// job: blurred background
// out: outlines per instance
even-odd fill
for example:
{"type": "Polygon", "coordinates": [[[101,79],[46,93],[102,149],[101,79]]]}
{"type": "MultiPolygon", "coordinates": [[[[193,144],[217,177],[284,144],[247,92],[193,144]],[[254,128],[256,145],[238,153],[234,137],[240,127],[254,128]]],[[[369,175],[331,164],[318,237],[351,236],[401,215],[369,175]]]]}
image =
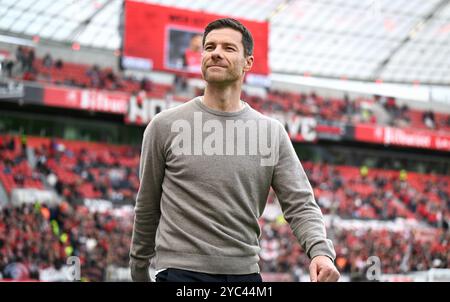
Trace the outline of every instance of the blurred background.
{"type": "MultiPolygon", "coordinates": [[[[344,281],[450,281],[450,0],[213,0],[110,1],[102,0],[0,0],[0,280],[69,281],[73,256],[80,261],[80,281],[129,281],[128,255],[132,229],[134,200],[139,187],[138,168],[142,135],[146,125],[157,113],[202,94],[204,84],[199,73],[202,31],[205,25],[218,17],[235,17],[252,31],[255,42],[255,67],[246,77],[242,98],[255,109],[280,120],[285,126],[314,189],[315,197],[325,216],[328,235],[334,242],[337,254],[336,264],[344,281]]],[[[293,236],[281,213],[276,196],[271,192],[261,220],[260,264],[264,281],[308,281],[308,259],[293,236]]]]}

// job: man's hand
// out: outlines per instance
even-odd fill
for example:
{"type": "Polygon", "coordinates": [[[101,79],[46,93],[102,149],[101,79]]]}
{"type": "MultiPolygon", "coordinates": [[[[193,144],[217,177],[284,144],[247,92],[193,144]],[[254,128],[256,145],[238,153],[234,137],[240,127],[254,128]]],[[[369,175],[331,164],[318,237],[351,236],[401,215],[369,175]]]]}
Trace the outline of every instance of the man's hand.
{"type": "Polygon", "coordinates": [[[132,280],[136,282],[148,282],[152,281],[150,277],[149,270],[149,265],[147,261],[147,263],[142,261],[136,261],[130,260],[130,267],[132,280]]]}
{"type": "Polygon", "coordinates": [[[336,282],[340,279],[340,274],[329,257],[325,256],[317,256],[313,258],[309,267],[310,273],[310,280],[313,282],[336,282]]]}

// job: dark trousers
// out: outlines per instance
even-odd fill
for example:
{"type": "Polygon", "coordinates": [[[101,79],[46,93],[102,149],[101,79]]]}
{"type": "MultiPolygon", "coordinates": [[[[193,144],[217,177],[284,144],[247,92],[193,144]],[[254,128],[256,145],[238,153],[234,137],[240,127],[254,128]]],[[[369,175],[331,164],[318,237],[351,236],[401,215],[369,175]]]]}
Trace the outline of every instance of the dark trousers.
{"type": "Polygon", "coordinates": [[[210,274],[204,273],[185,270],[172,268],[170,268],[158,273],[156,276],[156,282],[262,282],[261,275],[258,273],[242,275],[210,274]]]}

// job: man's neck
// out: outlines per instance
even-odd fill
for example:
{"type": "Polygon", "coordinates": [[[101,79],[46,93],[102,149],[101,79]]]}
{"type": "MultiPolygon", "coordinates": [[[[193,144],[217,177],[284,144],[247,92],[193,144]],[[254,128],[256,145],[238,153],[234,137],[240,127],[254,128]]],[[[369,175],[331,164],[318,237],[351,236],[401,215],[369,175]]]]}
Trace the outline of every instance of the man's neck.
{"type": "Polygon", "coordinates": [[[220,111],[229,112],[236,112],[242,110],[244,106],[240,100],[241,90],[241,85],[232,85],[223,87],[219,87],[211,84],[207,84],[204,95],[203,100],[204,105],[212,109],[220,111]]]}

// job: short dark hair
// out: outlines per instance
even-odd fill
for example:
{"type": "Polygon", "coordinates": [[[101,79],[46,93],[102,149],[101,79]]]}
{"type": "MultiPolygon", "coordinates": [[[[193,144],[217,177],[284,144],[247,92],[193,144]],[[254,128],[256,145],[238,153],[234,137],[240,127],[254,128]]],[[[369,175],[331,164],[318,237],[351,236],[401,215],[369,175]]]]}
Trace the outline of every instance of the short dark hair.
{"type": "Polygon", "coordinates": [[[224,19],[219,19],[212,22],[207,25],[204,32],[203,37],[202,46],[204,46],[206,37],[208,33],[209,33],[213,30],[224,28],[230,28],[240,32],[242,35],[242,43],[244,47],[244,55],[249,56],[253,54],[253,45],[254,45],[252,36],[249,30],[239,21],[232,18],[222,18],[224,19]]]}

